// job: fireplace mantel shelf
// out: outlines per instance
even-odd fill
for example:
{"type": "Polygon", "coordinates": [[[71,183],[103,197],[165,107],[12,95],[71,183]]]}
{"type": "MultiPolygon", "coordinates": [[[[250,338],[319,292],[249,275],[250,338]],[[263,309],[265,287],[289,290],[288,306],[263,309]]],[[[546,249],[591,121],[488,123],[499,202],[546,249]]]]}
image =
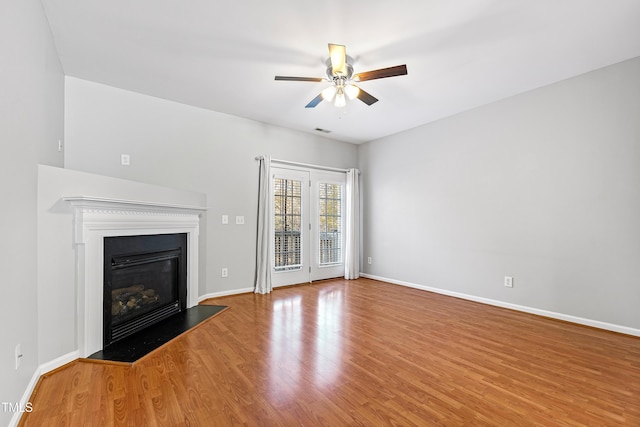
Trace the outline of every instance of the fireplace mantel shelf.
{"type": "Polygon", "coordinates": [[[200,213],[206,211],[206,207],[183,205],[143,201],[84,196],[74,196],[70,197],[63,197],[62,199],[77,208],[99,210],[108,210],[139,211],[170,213],[200,213]]]}

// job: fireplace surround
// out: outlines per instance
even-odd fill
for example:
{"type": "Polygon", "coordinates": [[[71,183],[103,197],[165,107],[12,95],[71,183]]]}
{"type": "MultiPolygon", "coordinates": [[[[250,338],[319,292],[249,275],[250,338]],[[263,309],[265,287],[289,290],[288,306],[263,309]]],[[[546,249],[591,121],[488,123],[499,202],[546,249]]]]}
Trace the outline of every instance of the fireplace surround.
{"type": "MultiPolygon", "coordinates": [[[[201,207],[143,201],[125,200],[83,196],[75,196],[62,198],[74,208],[74,240],[76,253],[77,305],[77,341],[80,357],[85,357],[104,349],[105,342],[104,337],[104,240],[114,237],[164,235],[180,234],[184,236],[186,247],[186,259],[184,292],[184,308],[190,308],[198,304],[198,240],[200,215],[206,210],[201,207]]],[[[129,255],[136,255],[133,250],[129,255]]],[[[172,254],[164,254],[171,258],[172,254]]]]}

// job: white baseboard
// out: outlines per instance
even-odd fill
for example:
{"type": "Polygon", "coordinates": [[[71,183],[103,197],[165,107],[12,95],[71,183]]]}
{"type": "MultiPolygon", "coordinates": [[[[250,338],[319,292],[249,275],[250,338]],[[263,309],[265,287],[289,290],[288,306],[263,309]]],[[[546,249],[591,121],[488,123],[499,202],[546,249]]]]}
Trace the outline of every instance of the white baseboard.
{"type": "Polygon", "coordinates": [[[43,375],[62,366],[79,358],[80,354],[78,350],[71,352],[61,356],[51,361],[41,364],[39,368],[40,375],[43,375]]]}
{"type": "Polygon", "coordinates": [[[218,297],[248,293],[254,292],[254,288],[252,287],[250,288],[246,288],[227,291],[217,292],[206,294],[198,297],[198,301],[199,303],[205,300],[218,297]]]}
{"type": "MultiPolygon", "coordinates": [[[[40,366],[35,371],[24,392],[20,401],[19,408],[26,408],[27,403],[28,403],[38,381],[40,377],[40,366]]],[[[14,412],[14,413],[8,425],[10,427],[16,427],[18,424],[22,415],[22,412],[14,412]]]]}
{"type": "MultiPolygon", "coordinates": [[[[25,408],[31,397],[39,379],[43,375],[79,358],[79,351],[76,350],[59,357],[51,361],[43,363],[37,367],[22,396],[20,403],[20,408],[25,408]]],[[[11,419],[9,425],[11,427],[17,426],[22,413],[16,412],[11,419]]]]}
{"type": "Polygon", "coordinates": [[[536,308],[514,304],[502,301],[485,298],[467,294],[412,283],[368,274],[360,273],[361,277],[363,277],[399,285],[427,291],[481,303],[547,317],[592,327],[620,333],[640,337],[640,329],[633,328],[615,324],[554,312],[536,308]]]}

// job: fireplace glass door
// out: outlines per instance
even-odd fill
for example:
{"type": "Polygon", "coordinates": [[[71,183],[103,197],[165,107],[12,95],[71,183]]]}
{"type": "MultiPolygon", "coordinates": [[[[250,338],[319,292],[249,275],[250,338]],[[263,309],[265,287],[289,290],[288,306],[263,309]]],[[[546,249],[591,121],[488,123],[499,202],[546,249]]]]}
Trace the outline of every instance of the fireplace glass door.
{"type": "Polygon", "coordinates": [[[158,236],[130,236],[119,238],[126,240],[112,242],[105,240],[104,321],[104,343],[105,347],[111,343],[138,331],[186,308],[186,273],[184,253],[187,249],[173,239],[160,235],[158,236]],[[127,246],[127,242],[134,244],[127,246]]]}

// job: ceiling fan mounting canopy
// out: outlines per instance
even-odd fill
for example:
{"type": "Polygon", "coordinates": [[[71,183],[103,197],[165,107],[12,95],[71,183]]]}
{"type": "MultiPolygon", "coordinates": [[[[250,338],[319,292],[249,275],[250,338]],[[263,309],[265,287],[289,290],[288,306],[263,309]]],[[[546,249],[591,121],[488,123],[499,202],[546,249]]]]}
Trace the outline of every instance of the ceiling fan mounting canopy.
{"type": "MultiPolygon", "coordinates": [[[[314,108],[323,100],[331,101],[335,98],[335,105],[341,107],[346,105],[345,93],[351,99],[357,98],[369,106],[379,100],[352,83],[382,78],[398,76],[407,74],[407,70],[406,65],[402,65],[375,70],[354,74],[353,65],[353,59],[346,54],[346,47],[343,45],[329,44],[329,58],[326,63],[327,67],[326,73],[329,81],[334,84],[328,87],[305,106],[305,108],[314,108]]],[[[326,80],[322,78],[281,76],[275,76],[275,80],[320,82],[326,80]]]]}

